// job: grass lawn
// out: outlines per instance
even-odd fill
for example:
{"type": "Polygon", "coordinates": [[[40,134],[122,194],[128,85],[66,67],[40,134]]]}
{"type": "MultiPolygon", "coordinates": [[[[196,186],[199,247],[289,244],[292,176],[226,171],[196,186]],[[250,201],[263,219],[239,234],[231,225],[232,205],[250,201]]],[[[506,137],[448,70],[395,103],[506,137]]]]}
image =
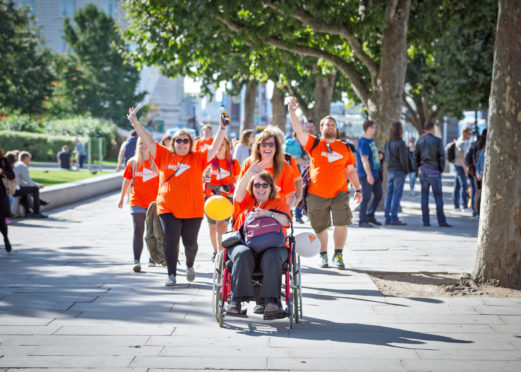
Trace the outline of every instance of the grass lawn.
{"type": "Polygon", "coordinates": [[[114,172],[98,172],[94,174],[91,172],[86,171],[82,171],[54,170],[50,170],[30,169],[30,177],[36,182],[43,184],[47,186],[80,180],[97,176],[112,173],[114,172]]]}

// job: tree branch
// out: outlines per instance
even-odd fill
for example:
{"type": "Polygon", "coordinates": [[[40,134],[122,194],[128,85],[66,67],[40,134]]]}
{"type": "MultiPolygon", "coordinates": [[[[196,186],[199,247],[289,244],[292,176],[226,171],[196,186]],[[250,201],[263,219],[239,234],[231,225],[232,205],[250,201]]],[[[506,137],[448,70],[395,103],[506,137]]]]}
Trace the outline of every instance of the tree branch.
{"type": "MultiPolygon", "coordinates": [[[[353,87],[353,89],[362,102],[367,106],[370,93],[361,75],[356,69],[354,63],[349,63],[337,56],[329,52],[316,48],[297,44],[289,45],[284,41],[274,37],[271,37],[264,42],[267,44],[273,46],[279,49],[298,54],[305,55],[317,58],[322,58],[330,62],[338,68],[350,81],[353,87]]],[[[241,33],[244,29],[244,27],[229,19],[225,18],[218,14],[216,18],[231,30],[237,33],[241,33]]]]}
{"type": "Polygon", "coordinates": [[[393,19],[396,13],[396,9],[398,4],[398,0],[388,0],[387,3],[385,10],[385,22],[388,23],[392,23],[393,21],[393,19]]]}
{"type": "MultiPolygon", "coordinates": [[[[292,12],[291,17],[312,28],[314,31],[328,34],[341,36],[347,40],[356,57],[360,60],[369,71],[370,75],[374,82],[378,73],[379,66],[364,50],[361,41],[350,32],[345,26],[337,24],[335,25],[331,25],[321,21],[312,16],[310,13],[303,10],[296,9],[292,12]]],[[[272,2],[264,0],[263,4],[280,14],[285,15],[285,13],[272,2]]]]}

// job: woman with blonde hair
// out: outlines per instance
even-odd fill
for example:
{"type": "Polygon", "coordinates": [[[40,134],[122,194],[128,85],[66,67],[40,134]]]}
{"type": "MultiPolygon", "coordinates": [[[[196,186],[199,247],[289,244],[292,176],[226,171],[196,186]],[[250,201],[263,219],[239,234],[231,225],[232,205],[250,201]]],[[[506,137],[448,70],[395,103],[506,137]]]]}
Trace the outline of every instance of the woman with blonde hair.
{"type": "Polygon", "coordinates": [[[187,282],[192,282],[195,278],[194,263],[198,248],[197,239],[204,213],[204,195],[202,185],[202,179],[204,171],[219,149],[223,140],[226,128],[221,119],[221,124],[214,141],[210,147],[197,151],[193,151],[193,140],[189,132],[185,130],[178,130],[172,137],[172,142],[169,148],[156,143],[150,134],[146,132],[133,113],[134,109],[130,108],[128,118],[149,150],[159,171],[159,189],[156,201],[157,211],[165,237],[164,253],[168,271],[168,278],[164,285],[169,286],[176,286],[176,280],[179,241],[181,237],[185,250],[187,268],[186,273],[187,282]]]}
{"type": "Polygon", "coordinates": [[[255,137],[253,130],[247,129],[242,132],[239,143],[235,148],[233,158],[238,160],[241,166],[244,162],[250,155],[251,150],[250,150],[255,137]]]}
{"type": "MultiPolygon", "coordinates": [[[[134,261],[133,272],[141,272],[140,258],[143,248],[143,238],[145,226],[145,219],[148,206],[156,199],[159,185],[158,174],[158,170],[151,157],[150,152],[141,138],[139,138],[136,145],[137,149],[134,156],[128,161],[123,174],[123,182],[118,207],[122,209],[125,198],[129,194],[129,203],[134,227],[133,240],[133,247],[134,261]]],[[[155,266],[154,261],[149,257],[149,266],[155,266]]]]}
{"type": "MultiPolygon", "coordinates": [[[[240,172],[240,166],[238,161],[232,158],[230,149],[231,147],[229,140],[225,137],[216,156],[211,162],[205,172],[205,184],[204,182],[205,197],[208,198],[215,195],[221,195],[228,198],[233,204],[233,195],[238,176],[240,172]]],[[[207,216],[210,233],[210,239],[212,244],[213,250],[212,260],[214,260],[217,252],[221,250],[221,242],[222,236],[227,230],[228,219],[220,221],[215,221],[207,216]]]]}
{"type": "Polygon", "coordinates": [[[239,177],[239,181],[243,176],[254,163],[259,162],[260,166],[265,170],[272,174],[278,197],[287,202],[290,206],[294,206],[295,200],[295,185],[292,167],[284,160],[284,154],[282,148],[281,142],[277,134],[268,129],[266,129],[257,135],[252,146],[252,155],[244,162],[239,177]]]}

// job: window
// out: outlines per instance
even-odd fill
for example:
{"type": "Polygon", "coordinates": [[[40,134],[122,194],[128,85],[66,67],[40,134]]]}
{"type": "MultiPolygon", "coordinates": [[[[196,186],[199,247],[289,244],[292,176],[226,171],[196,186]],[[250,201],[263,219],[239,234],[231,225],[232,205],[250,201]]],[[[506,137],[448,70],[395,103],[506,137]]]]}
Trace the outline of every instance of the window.
{"type": "Polygon", "coordinates": [[[75,10],[75,0],[61,0],[61,16],[64,17],[68,17],[72,18],[74,16],[75,10]]]}
{"type": "Polygon", "coordinates": [[[118,7],[118,0],[103,0],[103,11],[109,16],[113,18],[117,17],[116,16],[116,12],[118,7]]]}

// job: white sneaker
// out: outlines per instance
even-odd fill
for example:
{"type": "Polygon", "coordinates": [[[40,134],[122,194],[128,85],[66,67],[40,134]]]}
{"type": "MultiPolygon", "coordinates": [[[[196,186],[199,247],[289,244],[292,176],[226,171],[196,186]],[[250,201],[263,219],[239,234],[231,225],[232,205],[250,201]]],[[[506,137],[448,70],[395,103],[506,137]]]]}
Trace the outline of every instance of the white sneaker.
{"type": "Polygon", "coordinates": [[[175,286],[176,284],[176,279],[175,275],[171,274],[168,278],[165,283],[165,286],[175,286]]]}
{"type": "Polygon", "coordinates": [[[192,266],[191,268],[187,268],[186,273],[186,278],[188,282],[193,282],[195,278],[196,274],[194,269],[192,266]]]}

